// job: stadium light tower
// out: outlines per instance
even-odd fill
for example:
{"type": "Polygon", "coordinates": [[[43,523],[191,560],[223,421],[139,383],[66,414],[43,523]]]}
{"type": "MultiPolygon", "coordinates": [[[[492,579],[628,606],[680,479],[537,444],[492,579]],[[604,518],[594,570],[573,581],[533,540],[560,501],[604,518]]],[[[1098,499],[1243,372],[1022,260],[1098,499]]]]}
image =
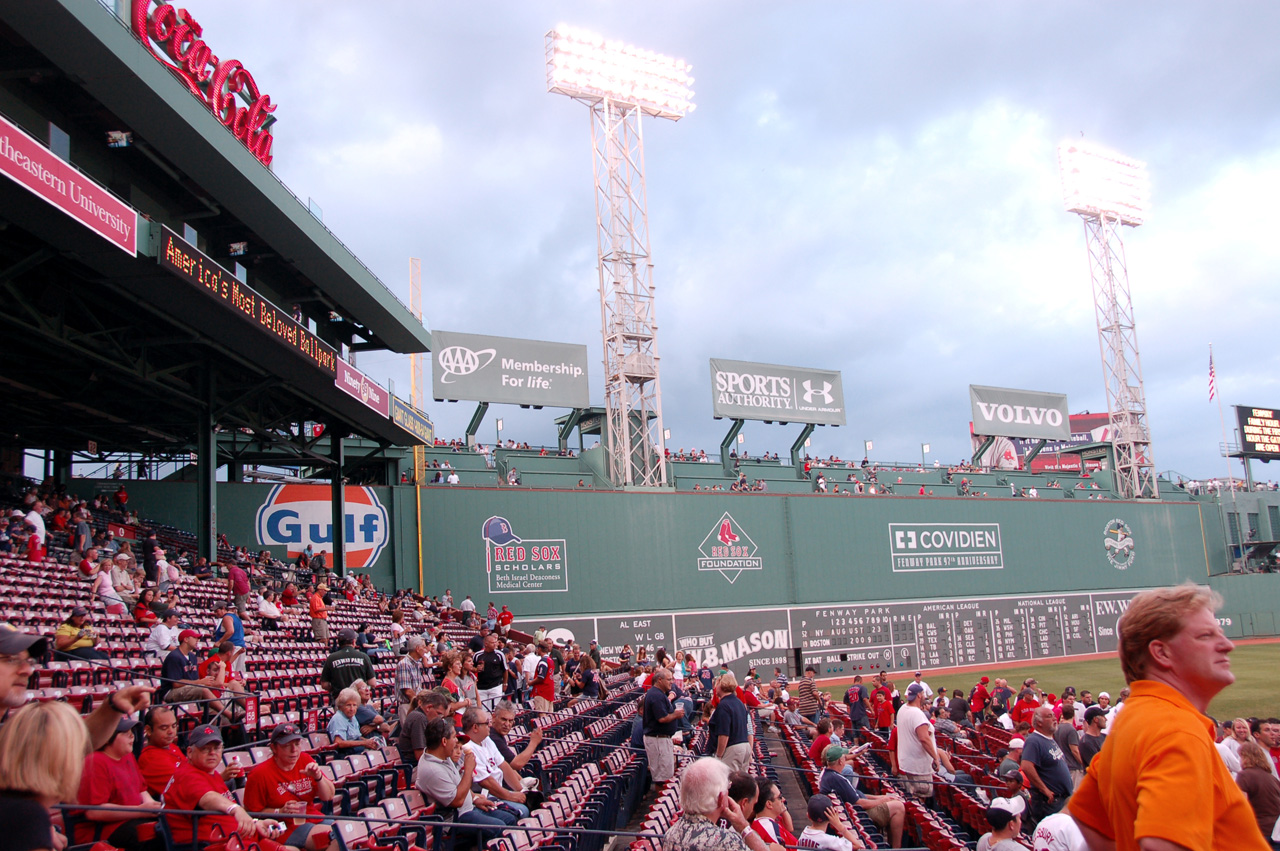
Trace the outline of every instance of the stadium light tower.
{"type": "Polygon", "coordinates": [[[597,223],[599,289],[601,300],[607,430],[605,447],[608,454],[610,477],[616,484],[650,486],[666,485],[657,331],[647,215],[641,114],[677,121],[693,109],[690,68],[685,62],[562,24],[546,34],[548,90],[588,105],[591,123],[597,223]]]}
{"type": "Polygon", "coordinates": [[[1108,405],[1110,429],[1115,458],[1117,488],[1122,498],[1157,498],[1158,494],[1142,375],[1121,227],[1142,225],[1147,212],[1149,188],[1146,164],[1091,145],[1064,141],[1058,150],[1066,209],[1081,216],[1084,226],[1108,405]]]}

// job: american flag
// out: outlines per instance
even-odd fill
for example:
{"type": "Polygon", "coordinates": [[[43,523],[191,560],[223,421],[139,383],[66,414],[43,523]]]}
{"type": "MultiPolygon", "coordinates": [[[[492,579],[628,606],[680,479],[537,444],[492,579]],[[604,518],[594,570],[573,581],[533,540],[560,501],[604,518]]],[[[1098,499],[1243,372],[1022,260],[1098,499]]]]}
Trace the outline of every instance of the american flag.
{"type": "Polygon", "coordinates": [[[1209,369],[1209,401],[1213,401],[1216,395],[1215,378],[1215,371],[1212,351],[1210,352],[1209,369]]]}

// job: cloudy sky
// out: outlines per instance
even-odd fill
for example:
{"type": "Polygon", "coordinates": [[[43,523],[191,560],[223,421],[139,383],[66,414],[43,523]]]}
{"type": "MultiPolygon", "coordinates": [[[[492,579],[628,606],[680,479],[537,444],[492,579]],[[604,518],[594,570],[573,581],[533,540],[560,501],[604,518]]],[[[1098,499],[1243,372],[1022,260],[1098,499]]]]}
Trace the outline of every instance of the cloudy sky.
{"type": "MultiPolygon", "coordinates": [[[[410,256],[422,258],[427,327],[582,343],[591,351],[593,402],[602,398],[590,140],[586,107],[546,91],[543,34],[562,21],[688,60],[694,67],[697,110],[681,122],[645,121],[646,169],[666,421],[674,447],[716,448],[728,424],[712,420],[707,358],[720,357],[840,369],[849,403],[849,427],[816,432],[813,452],[859,457],[863,439],[875,440],[874,458],[911,460],[928,441],[934,457],[953,462],[968,454],[968,383],[1065,392],[1073,412],[1106,408],[1082,225],[1062,208],[1055,149],[1060,140],[1084,137],[1150,163],[1152,214],[1125,237],[1157,468],[1197,476],[1224,475],[1218,408],[1207,400],[1208,344],[1215,345],[1219,388],[1227,404],[1280,405],[1276,337],[1280,260],[1280,6],[1269,3],[940,3],[512,2],[343,4],[310,0],[220,0],[187,4],[220,54],[240,58],[277,104],[276,172],[300,197],[316,199],[327,223],[406,302],[410,256]]],[[[480,435],[491,440],[495,412],[506,421],[505,437],[553,444],[555,412],[494,407],[480,435]]],[[[360,365],[408,396],[407,356],[364,354],[360,365]]],[[[747,424],[747,450],[785,452],[799,428],[747,424]]],[[[461,436],[472,405],[427,404],[440,435],[461,436]]]]}

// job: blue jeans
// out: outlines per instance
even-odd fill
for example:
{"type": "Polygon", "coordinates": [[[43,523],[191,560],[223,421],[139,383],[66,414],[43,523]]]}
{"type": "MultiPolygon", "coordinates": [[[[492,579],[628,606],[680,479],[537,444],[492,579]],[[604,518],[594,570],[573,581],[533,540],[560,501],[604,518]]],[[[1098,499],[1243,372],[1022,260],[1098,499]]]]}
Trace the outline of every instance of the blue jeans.
{"type": "Polygon", "coordinates": [[[492,813],[485,813],[476,807],[464,814],[456,817],[456,823],[480,825],[484,827],[476,831],[470,830],[457,832],[458,838],[480,834],[480,840],[477,844],[481,847],[490,840],[499,836],[506,825],[515,823],[515,819],[505,820],[512,815],[495,809],[492,813]],[[497,815],[502,812],[502,816],[497,815]]]}
{"type": "Polygon", "coordinates": [[[505,820],[505,812],[513,813],[515,817],[507,824],[513,824],[521,819],[530,817],[530,809],[525,805],[517,802],[507,801],[502,801],[497,809],[492,814],[505,820]]]}

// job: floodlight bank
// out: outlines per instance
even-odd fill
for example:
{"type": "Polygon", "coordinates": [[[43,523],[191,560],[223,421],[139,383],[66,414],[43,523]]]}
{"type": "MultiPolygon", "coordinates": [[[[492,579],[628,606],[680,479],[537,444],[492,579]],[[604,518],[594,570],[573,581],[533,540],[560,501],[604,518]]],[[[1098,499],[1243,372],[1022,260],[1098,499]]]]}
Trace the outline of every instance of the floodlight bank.
{"type": "Polygon", "coordinates": [[[1145,163],[1100,147],[1072,141],[1059,144],[1058,153],[1066,210],[1085,216],[1118,219],[1123,225],[1138,226],[1144,222],[1149,206],[1149,180],[1145,163]]]}
{"type": "Polygon", "coordinates": [[[691,68],[686,62],[576,28],[561,25],[548,33],[548,91],[588,100],[612,100],[633,104],[649,115],[676,120],[694,110],[691,68]]]}

